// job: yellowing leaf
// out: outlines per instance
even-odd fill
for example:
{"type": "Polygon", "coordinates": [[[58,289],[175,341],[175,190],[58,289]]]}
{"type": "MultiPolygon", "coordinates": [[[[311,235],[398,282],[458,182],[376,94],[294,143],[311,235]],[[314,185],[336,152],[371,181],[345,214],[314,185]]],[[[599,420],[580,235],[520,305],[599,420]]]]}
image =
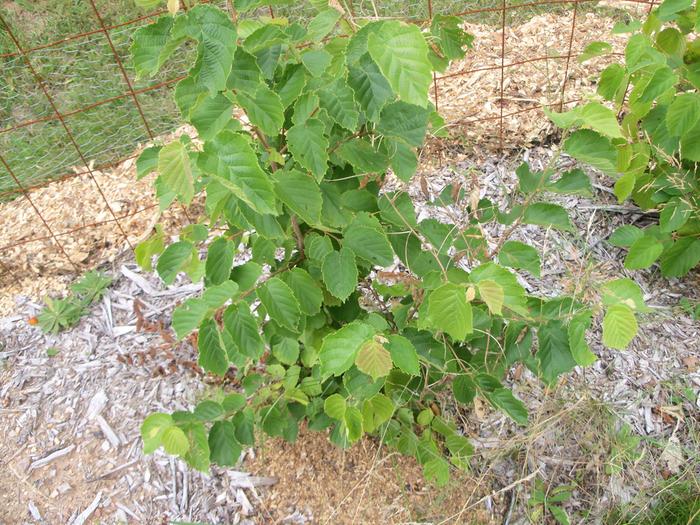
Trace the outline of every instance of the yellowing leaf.
{"type": "Polygon", "coordinates": [[[180,8],[180,4],[179,0],[168,0],[167,4],[167,8],[170,13],[170,14],[174,15],[178,12],[180,8]]]}
{"type": "Polygon", "coordinates": [[[391,355],[375,337],[375,338],[364,343],[360,348],[355,359],[355,363],[358,368],[369,375],[375,380],[381,377],[388,375],[393,366],[391,355]]]}
{"type": "Polygon", "coordinates": [[[499,284],[491,280],[483,280],[477,284],[481,298],[487,305],[491,313],[501,315],[502,313],[502,308],[504,300],[504,290],[499,284]]]}

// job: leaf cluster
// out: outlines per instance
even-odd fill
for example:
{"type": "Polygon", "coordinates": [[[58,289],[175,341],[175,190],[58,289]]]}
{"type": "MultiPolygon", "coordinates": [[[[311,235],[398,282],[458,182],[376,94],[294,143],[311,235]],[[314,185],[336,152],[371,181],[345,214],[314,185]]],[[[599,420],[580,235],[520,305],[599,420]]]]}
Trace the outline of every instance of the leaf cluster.
{"type": "MultiPolygon", "coordinates": [[[[666,0],[643,21],[615,27],[614,32],[630,32],[622,63],[613,63],[604,69],[598,82],[598,99],[565,113],[549,113],[550,118],[560,127],[574,130],[564,143],[564,150],[572,156],[614,178],[614,192],[620,202],[630,199],[643,210],[659,211],[659,222],[642,228],[628,224],[615,231],[608,241],[613,245],[628,250],[623,264],[629,269],[644,269],[658,262],[662,274],[667,277],[681,277],[700,263],[700,176],[698,170],[700,154],[700,41],[697,37],[700,21],[697,4],[691,0],[666,0]]],[[[585,60],[612,52],[612,45],[595,41],[587,47],[580,60],[585,60]]]]}

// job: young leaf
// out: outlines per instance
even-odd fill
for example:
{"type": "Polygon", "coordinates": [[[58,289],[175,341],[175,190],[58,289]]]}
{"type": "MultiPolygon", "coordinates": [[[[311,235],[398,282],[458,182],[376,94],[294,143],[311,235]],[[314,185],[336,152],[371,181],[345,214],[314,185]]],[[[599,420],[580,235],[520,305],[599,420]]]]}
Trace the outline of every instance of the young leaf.
{"type": "Polygon", "coordinates": [[[188,451],[190,447],[190,444],[183,430],[176,426],[172,425],[164,429],[160,437],[161,442],[166,452],[172,455],[184,456],[188,451]]]}
{"type": "Polygon", "coordinates": [[[497,315],[502,315],[502,310],[504,299],[504,289],[497,283],[495,281],[486,279],[479,282],[477,285],[481,298],[487,306],[490,312],[497,315]]]}
{"type": "Polygon", "coordinates": [[[578,61],[581,63],[585,62],[595,57],[607,54],[612,51],[612,47],[608,42],[595,41],[588,44],[584,50],[578,58],[578,61]]]}
{"type": "Polygon", "coordinates": [[[184,145],[179,141],[174,141],[161,149],[158,158],[158,171],[162,182],[168,189],[176,194],[184,204],[189,204],[194,196],[194,183],[192,170],[189,157],[184,145]]]}
{"type": "Polygon", "coordinates": [[[644,237],[644,232],[636,226],[628,225],[623,225],[613,232],[608,241],[612,246],[628,248],[638,240],[644,237]]]}
{"type": "Polygon", "coordinates": [[[366,114],[368,119],[375,122],[378,120],[380,111],[386,103],[393,99],[394,96],[390,85],[384,77],[376,64],[371,58],[368,53],[361,57],[357,63],[349,66],[347,82],[355,94],[355,99],[360,105],[366,114]]]}
{"type": "Polygon", "coordinates": [[[347,406],[345,398],[338,394],[333,394],[324,400],[324,412],[330,417],[337,420],[343,420],[346,410],[347,406]]]}
{"type": "Polygon", "coordinates": [[[161,444],[161,439],[164,431],[173,425],[173,420],[171,414],[159,413],[152,413],[144,421],[141,426],[140,432],[144,443],[143,454],[149,454],[155,451],[161,444]]]}
{"type": "Polygon", "coordinates": [[[466,301],[466,291],[464,287],[450,283],[447,283],[432,291],[428,298],[428,321],[431,326],[446,333],[456,340],[464,340],[473,330],[471,305],[466,301]]]}
{"type": "Polygon", "coordinates": [[[603,320],[603,344],[614,349],[624,350],[636,335],[638,330],[637,322],[634,313],[630,307],[624,304],[616,304],[607,308],[605,316],[603,320]]]}
{"type": "Polygon", "coordinates": [[[582,129],[576,131],[570,135],[564,144],[564,151],[573,157],[594,167],[608,174],[614,175],[617,171],[617,153],[609,139],[591,130],[582,129]]]}

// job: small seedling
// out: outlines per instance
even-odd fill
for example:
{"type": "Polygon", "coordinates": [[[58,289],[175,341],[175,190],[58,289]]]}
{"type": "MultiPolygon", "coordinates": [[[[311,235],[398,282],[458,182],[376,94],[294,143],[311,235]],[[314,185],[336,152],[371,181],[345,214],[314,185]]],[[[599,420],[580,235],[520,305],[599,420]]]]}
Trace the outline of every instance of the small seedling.
{"type": "Polygon", "coordinates": [[[46,353],[48,357],[54,357],[59,354],[60,350],[58,348],[54,347],[49,347],[48,349],[47,347],[46,353]]]}
{"type": "Polygon", "coordinates": [[[528,505],[534,508],[530,514],[530,518],[533,523],[539,523],[544,522],[547,516],[553,517],[555,521],[561,525],[569,525],[570,521],[567,512],[561,505],[569,500],[572,495],[573,486],[569,485],[561,485],[551,490],[545,489],[543,481],[538,478],[535,482],[535,486],[532,494],[528,500],[528,505]]]}
{"type": "Polygon", "coordinates": [[[36,319],[40,327],[44,332],[55,333],[74,326],[86,312],[90,304],[101,298],[108,286],[112,283],[112,279],[104,274],[96,271],[91,271],[84,275],[82,279],[71,286],[71,294],[62,299],[55,299],[47,298],[45,306],[37,317],[29,320],[30,326],[37,323],[32,321],[36,319]]]}

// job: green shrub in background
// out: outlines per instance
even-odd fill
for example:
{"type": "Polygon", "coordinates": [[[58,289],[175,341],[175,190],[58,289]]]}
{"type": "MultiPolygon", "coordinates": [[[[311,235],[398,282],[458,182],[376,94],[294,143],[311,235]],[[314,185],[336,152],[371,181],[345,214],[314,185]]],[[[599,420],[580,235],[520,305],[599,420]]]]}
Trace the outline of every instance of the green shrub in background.
{"type": "MultiPolygon", "coordinates": [[[[472,446],[441,408],[444,401],[470,404],[478,395],[524,426],[529,418],[525,406],[502,381],[512,364],[522,362],[549,385],[561,374],[596,360],[584,338],[594,316],[604,315],[604,343],[623,349],[638,331],[634,312],[645,308],[639,288],[627,278],[602,285],[603,304],[588,305],[573,297],[529,297],[512,270],[541,274],[538,251],[523,242],[485,238],[485,223],[501,222],[511,234],[521,223],[573,232],[566,210],[545,200],[550,193],[590,193],[590,183],[583,172],[531,172],[526,164],[520,167],[517,203],[506,212],[455,187],[448,187],[431,205],[460,210],[460,219],[448,224],[430,218],[419,221],[408,193],[391,188],[406,188],[417,168],[417,154],[427,133],[437,133],[443,124],[427,97],[434,71],[463,56],[471,40],[455,17],[437,16],[427,28],[396,21],[372,21],[359,26],[337,2],[314,1],[315,15],[306,25],[262,17],[233,23],[230,14],[205,4],[160,19],[136,33],[131,52],[140,75],[153,75],[184,41],[195,40],[198,57],[174,94],[184,119],[197,129],[202,145],[186,138],[145,150],[137,162],[139,176],[157,171],[156,187],[162,208],[176,201],[188,205],[196,193],[205,193],[206,220],[184,228],[176,242],[168,244],[161,229],[137,248],[137,261],[148,270],[157,254],[157,271],[167,285],[182,271],[205,284],[202,297],[188,299],[173,312],[172,325],[179,339],[198,329],[199,364],[208,373],[235,378],[243,393],[222,392],[188,412],[149,415],[141,428],[146,453],[161,446],[200,470],[237,463],[242,447],[253,445],[257,431],[294,441],[302,421],[312,430],[330,429],[330,440],[347,447],[368,433],[422,463],[427,478],[443,484],[448,480],[450,467],[467,468],[472,446]]],[[[258,6],[256,2],[235,2],[239,12],[258,6]]]]}
{"type": "MultiPolygon", "coordinates": [[[[700,262],[700,182],[698,168],[700,157],[700,42],[697,37],[700,21],[697,5],[691,0],[666,0],[643,21],[617,27],[615,31],[631,33],[624,52],[624,62],[609,65],[600,76],[597,93],[602,101],[593,101],[562,114],[550,113],[552,120],[561,127],[575,129],[564,143],[564,150],[577,159],[615,178],[614,192],[621,203],[629,198],[643,210],[657,209],[660,213],[659,224],[641,228],[628,224],[616,230],[610,238],[610,244],[628,249],[624,264],[627,269],[645,269],[658,262],[665,277],[682,277],[700,262]]],[[[611,52],[612,46],[603,42],[595,42],[586,49],[582,59],[611,52]]]]}

